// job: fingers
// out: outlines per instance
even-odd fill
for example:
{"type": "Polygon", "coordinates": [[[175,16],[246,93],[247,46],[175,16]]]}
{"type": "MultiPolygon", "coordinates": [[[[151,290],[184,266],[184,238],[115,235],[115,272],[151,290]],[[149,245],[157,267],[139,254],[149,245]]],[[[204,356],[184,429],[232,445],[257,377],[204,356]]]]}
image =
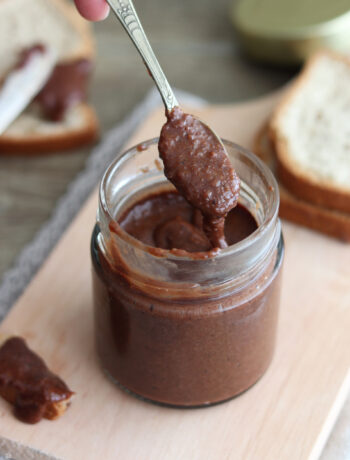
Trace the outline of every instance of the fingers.
{"type": "Polygon", "coordinates": [[[109,7],[105,0],[74,0],[77,8],[79,12],[82,16],[88,20],[95,21],[99,21],[105,19],[108,15],[109,11],[109,7]]]}

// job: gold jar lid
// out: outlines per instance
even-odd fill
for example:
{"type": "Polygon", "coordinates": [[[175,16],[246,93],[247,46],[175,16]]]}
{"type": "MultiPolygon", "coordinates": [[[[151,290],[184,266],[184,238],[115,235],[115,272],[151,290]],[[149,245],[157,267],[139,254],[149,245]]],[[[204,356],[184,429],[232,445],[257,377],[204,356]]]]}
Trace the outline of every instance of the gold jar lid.
{"type": "Polygon", "coordinates": [[[326,48],[350,54],[350,0],[234,0],[231,7],[230,15],[239,39],[247,53],[252,57],[264,61],[280,64],[295,64],[300,63],[320,48],[326,48]]]}

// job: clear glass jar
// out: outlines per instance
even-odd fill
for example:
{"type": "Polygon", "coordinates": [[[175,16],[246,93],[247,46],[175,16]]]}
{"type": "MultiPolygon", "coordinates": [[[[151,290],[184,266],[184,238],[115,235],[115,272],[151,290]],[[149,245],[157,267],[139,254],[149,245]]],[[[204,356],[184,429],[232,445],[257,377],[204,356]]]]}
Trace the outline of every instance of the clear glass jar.
{"type": "Polygon", "coordinates": [[[95,330],[97,351],[104,370],[125,389],[146,399],[169,405],[184,406],[198,406],[212,404],[229,399],[250,387],[264,374],[273,356],[280,294],[280,274],[284,250],[280,222],[278,218],[279,197],[277,184],[270,170],[253,154],[233,143],[224,141],[228,153],[241,181],[240,203],[254,216],[259,228],[245,239],[207,258],[197,258],[193,255],[152,248],[135,239],[120,228],[117,221],[121,214],[142,198],[153,193],[175,189],[165,178],[158,155],[156,138],[133,148],[118,156],[106,171],[101,183],[97,221],[92,237],[91,249],[93,265],[95,330]]]}

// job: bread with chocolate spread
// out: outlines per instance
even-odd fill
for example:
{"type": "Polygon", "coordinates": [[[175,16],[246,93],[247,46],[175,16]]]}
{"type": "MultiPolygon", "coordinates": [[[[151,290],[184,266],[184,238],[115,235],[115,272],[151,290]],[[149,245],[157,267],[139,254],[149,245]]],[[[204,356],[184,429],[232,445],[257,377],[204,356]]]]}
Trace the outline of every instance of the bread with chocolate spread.
{"type": "Polygon", "coordinates": [[[39,94],[25,110],[6,130],[0,137],[0,152],[5,154],[20,153],[33,154],[64,150],[79,147],[96,139],[98,132],[98,123],[94,108],[86,101],[88,76],[92,69],[95,53],[94,40],[89,23],[80,17],[71,3],[66,0],[31,0],[1,0],[0,5],[0,34],[2,38],[0,48],[0,80],[11,70],[23,49],[39,44],[54,50],[57,54],[57,65],[49,79],[50,87],[43,88],[44,98],[39,94]],[[66,74],[70,76],[64,81],[61,77],[66,74]],[[73,82],[69,88],[65,83],[73,82]],[[81,89],[77,92],[78,84],[81,89]]]}

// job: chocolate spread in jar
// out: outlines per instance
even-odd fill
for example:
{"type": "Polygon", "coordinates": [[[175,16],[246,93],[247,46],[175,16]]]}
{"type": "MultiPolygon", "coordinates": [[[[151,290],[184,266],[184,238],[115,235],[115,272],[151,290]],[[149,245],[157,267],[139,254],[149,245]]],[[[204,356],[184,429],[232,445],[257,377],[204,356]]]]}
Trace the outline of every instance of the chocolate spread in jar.
{"type": "MultiPolygon", "coordinates": [[[[174,299],[171,293],[172,283],[166,284],[148,283],[147,274],[144,282],[146,287],[143,291],[130,273],[121,266],[116,266],[98,247],[93,245],[93,272],[96,340],[98,352],[103,366],[114,379],[127,389],[147,399],[167,404],[190,407],[210,404],[229,399],[253,385],[265,372],[273,356],[279,299],[279,269],[274,270],[275,256],[262,273],[242,289],[236,289],[218,297],[214,295],[202,296],[200,287],[183,288],[174,299]]],[[[175,192],[164,192],[157,195],[151,195],[133,205],[119,219],[120,226],[136,238],[151,246],[162,244],[168,249],[174,246],[201,251],[200,243],[206,238],[196,211],[182,196],[175,192]],[[191,238],[183,237],[181,231],[167,233],[166,225],[175,219],[184,223],[199,232],[200,237],[193,242],[191,238]]],[[[257,227],[255,219],[243,206],[238,205],[228,213],[225,224],[225,235],[229,244],[240,241],[250,235],[257,227]]]]}
{"type": "Polygon", "coordinates": [[[52,420],[63,414],[73,393],[68,387],[63,380],[49,370],[43,360],[36,354],[28,348],[24,340],[19,337],[12,337],[3,344],[0,349],[0,395],[6,400],[14,405],[14,412],[16,417],[23,422],[33,424],[38,422],[44,417],[52,420]]]}
{"type": "Polygon", "coordinates": [[[92,62],[86,58],[56,65],[48,81],[36,97],[36,101],[40,104],[45,117],[53,121],[58,121],[62,119],[67,109],[73,105],[86,99],[88,79],[92,69],[92,62]]]}
{"type": "Polygon", "coordinates": [[[201,211],[204,219],[203,228],[213,247],[223,248],[227,246],[224,233],[224,224],[225,218],[229,211],[237,205],[239,193],[240,182],[223,146],[207,126],[191,115],[185,113],[178,107],[176,107],[167,114],[168,121],[161,130],[158,147],[160,156],[164,163],[164,172],[166,176],[193,207],[201,211]]]}
{"type": "Polygon", "coordinates": [[[233,245],[250,236],[257,228],[257,223],[248,210],[238,204],[239,181],[221,144],[206,126],[176,108],[168,115],[168,121],[163,127],[159,142],[159,152],[164,164],[166,177],[177,187],[177,192],[162,192],[149,194],[131,206],[114,220],[109,220],[108,229],[118,237],[105,239],[104,230],[97,225],[92,239],[92,248],[96,345],[104,369],[120,384],[132,392],[146,399],[170,405],[189,407],[208,405],[226,400],[246,390],[263,375],[270,363],[273,356],[279,299],[280,271],[283,252],[275,247],[266,259],[257,263],[252,254],[244,253],[244,244],[235,251],[223,251],[216,259],[213,248],[233,245]],[[121,240],[123,230],[149,246],[143,250],[156,258],[147,257],[138,268],[136,257],[143,258],[143,252],[136,242],[121,240]],[[242,276],[231,268],[231,263],[243,268],[242,276]],[[99,234],[101,235],[106,245],[100,245],[99,234]],[[145,260],[151,264],[149,272],[145,260]],[[128,257],[134,258],[129,266],[128,257]],[[167,257],[174,254],[182,258],[167,257]]]}
{"type": "MultiPolygon", "coordinates": [[[[127,209],[119,219],[119,223],[122,229],[137,239],[150,246],[166,249],[182,249],[190,253],[209,251],[211,248],[211,244],[203,228],[203,219],[200,213],[192,206],[177,192],[164,192],[157,194],[151,195],[133,205],[131,208],[127,209]]],[[[225,220],[224,229],[224,234],[228,245],[235,244],[248,236],[257,229],[257,224],[253,216],[242,206],[238,205],[229,212],[225,220]]]]}

